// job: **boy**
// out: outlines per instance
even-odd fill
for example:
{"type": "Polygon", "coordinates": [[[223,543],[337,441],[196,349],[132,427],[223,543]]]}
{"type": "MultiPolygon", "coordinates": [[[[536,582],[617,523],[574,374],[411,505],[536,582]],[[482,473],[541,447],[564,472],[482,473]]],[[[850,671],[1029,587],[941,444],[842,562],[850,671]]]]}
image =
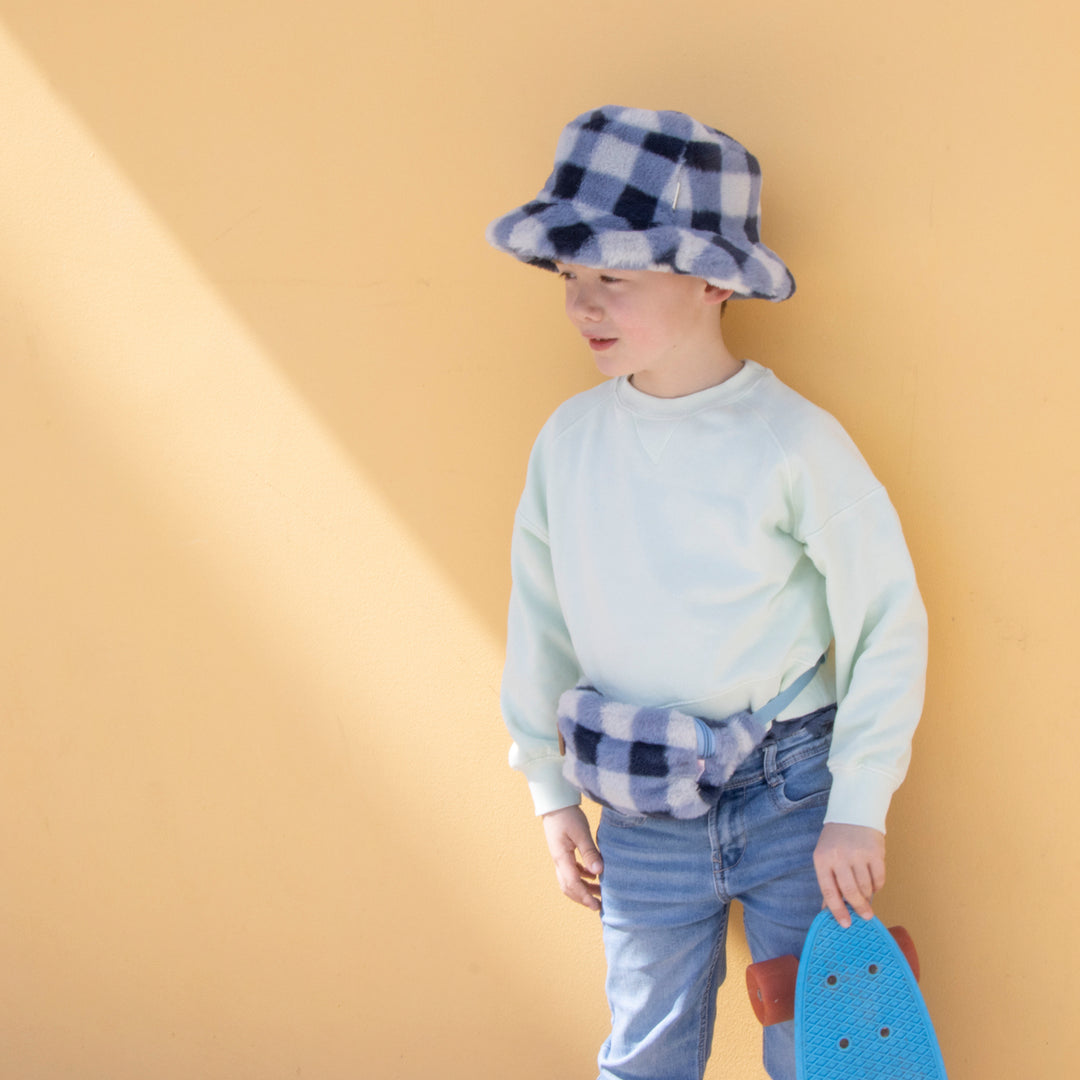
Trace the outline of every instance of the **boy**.
{"type": "MultiPolygon", "coordinates": [[[[503,712],[514,742],[510,762],[525,773],[564,894],[602,916],[612,1030],[599,1055],[601,1079],[670,1080],[701,1078],[709,1054],[730,901],[739,898],[754,959],[797,951],[823,900],[841,923],[871,915],[871,899],[885,881],[884,820],[891,795],[904,777],[923,700],[927,623],[900,525],[883,489],[839,425],[755,362],[739,360],[725,347],[720,316],[728,297],[784,300],[795,290],[791,274],[759,237],[760,170],[741,144],[683,114],[608,107],[577,117],[561,134],[553,173],[538,198],[490,225],[488,241],[520,259],[560,273],[566,285],[566,310],[608,380],[557,408],[536,441],[515,523],[503,712]],[[680,756],[696,766],[695,809],[641,809],[637,791],[676,807],[668,765],[680,756]],[[594,845],[578,786],[605,803],[594,845]],[[682,734],[641,736],[637,718],[645,715],[656,730],[682,734]],[[602,741],[628,751],[604,765],[602,741]]],[[[792,1024],[765,1030],[765,1065],[774,1080],[795,1077],[792,1024]]]]}

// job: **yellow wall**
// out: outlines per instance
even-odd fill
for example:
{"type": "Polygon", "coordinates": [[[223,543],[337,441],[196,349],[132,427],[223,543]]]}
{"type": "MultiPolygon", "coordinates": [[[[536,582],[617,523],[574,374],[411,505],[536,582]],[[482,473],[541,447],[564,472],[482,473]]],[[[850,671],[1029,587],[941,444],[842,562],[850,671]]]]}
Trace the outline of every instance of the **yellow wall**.
{"type": "MultiPolygon", "coordinates": [[[[605,1022],[596,922],[559,898],[497,715],[509,525],[531,437],[554,404],[596,378],[561,316],[558,283],[485,248],[482,226],[539,188],[564,121],[606,102],[684,109],[744,139],[764,163],[766,239],[790,262],[801,289],[788,305],[737,305],[729,315],[734,342],[841,417],[891,491],[904,519],[932,618],[932,666],[925,722],[890,821],[890,880],[878,910],[912,929],[924,955],[925,987],[954,1080],[1072,1075],[1077,1057],[1077,815],[1077,464],[1077,14],[1072,0],[1023,5],[950,0],[746,4],[402,2],[0,0],[0,573],[0,1075],[24,1080],[186,1080],[586,1078],[605,1022]]],[[[720,1014],[730,1066],[708,1076],[760,1077],[754,1028],[738,982],[746,950],[737,934],[720,1014]]]]}

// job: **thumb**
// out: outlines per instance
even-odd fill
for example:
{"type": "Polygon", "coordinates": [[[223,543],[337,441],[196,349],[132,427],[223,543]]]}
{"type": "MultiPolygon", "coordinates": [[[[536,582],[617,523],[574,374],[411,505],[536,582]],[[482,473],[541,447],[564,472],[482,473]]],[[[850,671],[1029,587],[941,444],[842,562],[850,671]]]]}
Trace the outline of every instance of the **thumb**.
{"type": "Polygon", "coordinates": [[[579,853],[582,865],[593,874],[599,874],[603,869],[603,862],[599,851],[595,845],[593,838],[587,824],[582,829],[576,830],[573,839],[579,853]]]}

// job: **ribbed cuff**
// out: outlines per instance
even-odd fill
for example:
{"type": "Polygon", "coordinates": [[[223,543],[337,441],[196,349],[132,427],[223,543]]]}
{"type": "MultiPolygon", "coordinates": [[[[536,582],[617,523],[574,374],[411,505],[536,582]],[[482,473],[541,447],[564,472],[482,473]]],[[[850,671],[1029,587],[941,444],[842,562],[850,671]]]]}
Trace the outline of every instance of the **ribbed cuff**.
{"type": "Polygon", "coordinates": [[[569,806],[579,805],[581,801],[581,793],[565,780],[562,773],[562,757],[532,761],[527,768],[526,775],[536,814],[540,815],[569,806]]]}
{"type": "Polygon", "coordinates": [[[886,816],[893,793],[898,785],[892,777],[883,772],[862,768],[848,769],[834,769],[832,786],[825,819],[826,823],[848,824],[866,826],[885,832],[886,816]]]}

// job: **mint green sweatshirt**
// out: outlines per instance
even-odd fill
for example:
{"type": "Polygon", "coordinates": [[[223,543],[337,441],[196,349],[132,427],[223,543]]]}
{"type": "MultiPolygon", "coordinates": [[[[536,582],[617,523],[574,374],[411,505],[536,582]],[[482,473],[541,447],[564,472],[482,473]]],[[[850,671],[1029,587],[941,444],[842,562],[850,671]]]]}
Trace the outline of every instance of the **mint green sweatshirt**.
{"type": "Polygon", "coordinates": [[[927,645],[927,620],[900,524],[886,493],[838,422],[750,360],[738,374],[719,385],[681,398],[661,399],[640,392],[625,378],[614,379],[568,400],[554,412],[536,440],[514,526],[507,656],[502,689],[503,714],[513,740],[509,761],[526,775],[538,814],[578,803],[580,795],[563,779],[556,730],[556,699],[583,677],[613,701],[671,707],[714,720],[761,706],[815,663],[832,641],[831,659],[779,720],[838,703],[830,761],[833,783],[826,820],[883,829],[890,799],[904,777],[923,700],[927,645]]]}

